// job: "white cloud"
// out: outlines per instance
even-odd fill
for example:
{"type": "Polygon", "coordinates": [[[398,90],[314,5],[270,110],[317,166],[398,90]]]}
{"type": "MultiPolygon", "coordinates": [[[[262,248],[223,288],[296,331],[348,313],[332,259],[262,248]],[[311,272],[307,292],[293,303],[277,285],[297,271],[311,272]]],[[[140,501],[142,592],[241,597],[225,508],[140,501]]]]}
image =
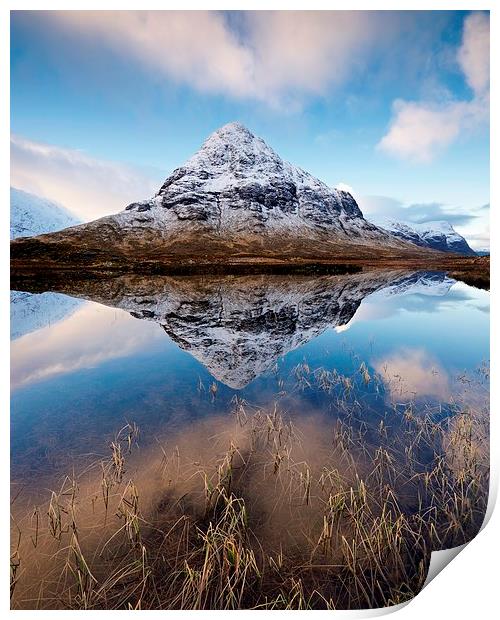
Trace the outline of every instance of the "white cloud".
{"type": "Polygon", "coordinates": [[[443,104],[420,102],[408,102],[401,100],[396,100],[393,105],[394,117],[389,132],[383,137],[378,146],[383,151],[400,158],[423,162],[430,162],[437,152],[447,146],[457,138],[461,131],[465,119],[470,112],[468,107],[472,104],[465,102],[454,102],[443,104]]]}
{"type": "Polygon", "coordinates": [[[467,240],[472,248],[476,250],[490,250],[490,232],[489,227],[483,228],[482,228],[477,231],[469,232],[467,235],[467,240]]]}
{"type": "Polygon", "coordinates": [[[133,58],[162,76],[167,75],[183,82],[189,82],[198,89],[210,92],[226,91],[235,96],[246,96],[253,87],[253,57],[251,51],[241,43],[227,27],[223,16],[218,12],[197,11],[62,11],[50,13],[50,19],[66,31],[73,31],[76,35],[89,37],[98,44],[103,44],[115,51],[133,58]]]}
{"type": "Polygon", "coordinates": [[[257,99],[273,105],[293,105],[300,94],[323,94],[330,85],[344,81],[362,61],[367,48],[398,34],[391,21],[382,14],[356,11],[248,11],[229,18],[219,11],[61,11],[44,14],[50,25],[94,45],[103,46],[115,53],[141,65],[161,79],[166,77],[188,85],[202,92],[219,93],[237,98],[257,99]]]}
{"type": "Polygon", "coordinates": [[[395,157],[421,162],[430,162],[435,155],[455,141],[462,132],[476,128],[488,120],[489,110],[489,17],[483,13],[470,14],[465,20],[462,43],[457,53],[457,60],[467,81],[475,94],[471,100],[416,101],[396,100],[393,105],[393,118],[388,132],[377,145],[379,149],[395,157]]]}
{"type": "Polygon", "coordinates": [[[409,222],[420,223],[441,220],[446,220],[453,226],[459,226],[468,225],[488,216],[489,210],[482,206],[467,209],[454,205],[435,202],[408,204],[393,198],[384,196],[356,195],[356,199],[364,215],[369,219],[386,218],[409,222]]]}
{"type": "Polygon", "coordinates": [[[13,135],[11,139],[11,186],[57,201],[85,221],[120,211],[132,201],[149,197],[158,189],[160,179],[154,180],[131,167],[119,163],[94,159],[79,151],[36,142],[13,135]]]}
{"type": "Polygon", "coordinates": [[[458,60],[464,74],[468,83],[477,96],[488,91],[490,78],[490,62],[489,58],[490,48],[489,19],[487,15],[483,13],[476,13],[471,15],[465,20],[462,45],[458,53],[458,60]]]}
{"type": "Polygon", "coordinates": [[[376,40],[377,31],[383,27],[383,21],[378,14],[343,11],[318,13],[309,11],[262,11],[247,13],[250,45],[254,51],[254,88],[256,93],[263,92],[267,99],[289,92],[300,91],[316,94],[323,94],[330,85],[339,83],[348,78],[361,60],[361,56],[376,40]]]}

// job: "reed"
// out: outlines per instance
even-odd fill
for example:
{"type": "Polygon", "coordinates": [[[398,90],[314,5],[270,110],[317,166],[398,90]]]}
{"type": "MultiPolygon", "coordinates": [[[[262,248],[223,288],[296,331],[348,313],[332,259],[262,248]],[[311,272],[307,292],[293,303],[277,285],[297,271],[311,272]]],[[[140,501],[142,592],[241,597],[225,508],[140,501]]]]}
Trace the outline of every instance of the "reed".
{"type": "MultiPolygon", "coordinates": [[[[431,551],[468,542],[481,528],[488,499],[488,408],[454,403],[445,416],[441,408],[410,401],[393,405],[393,412],[366,412],[359,389],[368,383],[374,391],[382,388],[378,378],[362,362],[352,377],[324,369],[311,370],[305,361],[292,371],[295,390],[319,389],[327,394],[336,413],[335,420],[288,417],[277,404],[265,411],[235,396],[230,418],[206,421],[155,446],[144,455],[136,449],[139,432],[134,423],[124,426],[109,444],[109,455],[79,476],[68,476],[43,504],[22,512],[13,509],[11,568],[11,597],[13,609],[350,609],[394,605],[415,596],[424,584],[431,551]]],[[[210,386],[206,397],[216,399],[217,391],[210,386]]]]}

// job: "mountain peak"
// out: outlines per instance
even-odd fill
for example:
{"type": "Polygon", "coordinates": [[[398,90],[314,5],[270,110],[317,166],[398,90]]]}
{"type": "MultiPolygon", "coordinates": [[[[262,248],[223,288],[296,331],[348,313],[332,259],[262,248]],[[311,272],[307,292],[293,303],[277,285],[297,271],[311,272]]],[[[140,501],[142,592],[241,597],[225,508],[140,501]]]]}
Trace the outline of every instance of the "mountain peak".
{"type": "Polygon", "coordinates": [[[238,121],[234,121],[226,124],[217,129],[212,135],[216,135],[220,137],[232,136],[237,135],[249,136],[255,138],[254,134],[244,125],[238,121]]]}
{"type": "Polygon", "coordinates": [[[203,158],[207,158],[213,163],[224,163],[229,160],[246,162],[251,165],[254,161],[252,154],[264,159],[281,160],[278,156],[262,139],[256,136],[240,122],[231,122],[221,127],[211,134],[204,142],[200,150],[191,157],[186,164],[193,163],[199,165],[200,154],[203,158]]]}
{"type": "MultiPolygon", "coordinates": [[[[206,139],[200,151],[213,150],[223,150],[229,148],[233,148],[236,154],[240,148],[246,148],[246,150],[256,143],[269,148],[262,139],[257,137],[246,127],[242,123],[234,121],[226,124],[216,130],[206,139]]],[[[197,153],[193,156],[196,157],[197,153]]]]}
{"type": "Polygon", "coordinates": [[[253,233],[257,231],[281,229],[294,236],[312,227],[319,233],[329,230],[350,238],[364,236],[379,235],[380,231],[365,220],[354,198],[347,192],[331,188],[304,170],[283,160],[263,139],[255,135],[239,122],[230,122],[211,134],[196,153],[167,178],[154,198],[129,205],[126,210],[145,212],[155,208],[161,208],[158,220],[163,228],[165,218],[172,218],[173,224],[186,220],[201,222],[218,232],[253,233]]]}
{"type": "Polygon", "coordinates": [[[197,191],[219,192],[226,189],[238,187],[242,184],[255,183],[261,185],[269,183],[270,178],[276,179],[286,177],[289,166],[279,156],[262,138],[256,136],[240,122],[231,122],[219,128],[206,139],[201,148],[166,180],[164,187],[171,187],[170,181],[173,177],[177,182],[181,177],[191,176],[190,181],[197,191]]]}

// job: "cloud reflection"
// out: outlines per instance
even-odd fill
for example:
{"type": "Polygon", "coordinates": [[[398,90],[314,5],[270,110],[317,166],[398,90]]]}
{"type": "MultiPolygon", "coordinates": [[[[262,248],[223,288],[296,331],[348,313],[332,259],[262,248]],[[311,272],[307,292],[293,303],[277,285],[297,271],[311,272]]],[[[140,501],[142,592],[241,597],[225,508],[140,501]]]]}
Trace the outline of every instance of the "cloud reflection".
{"type": "Polygon", "coordinates": [[[489,311],[489,292],[474,288],[447,278],[448,286],[440,286],[429,287],[429,290],[412,288],[405,291],[398,290],[394,292],[386,289],[373,293],[364,299],[351,322],[357,322],[378,320],[390,318],[403,312],[433,314],[449,311],[458,307],[476,310],[484,313],[489,311]]]}
{"type": "Polygon", "coordinates": [[[449,375],[431,355],[423,349],[402,349],[397,352],[384,358],[374,361],[372,365],[383,380],[393,402],[426,396],[434,397],[442,401],[447,401],[451,398],[450,380],[449,375]]]}
{"type": "Polygon", "coordinates": [[[163,332],[150,322],[136,320],[124,311],[87,302],[70,316],[56,324],[36,330],[17,339],[11,344],[11,386],[13,390],[42,380],[69,373],[82,369],[95,367],[109,360],[128,356],[137,351],[144,350],[156,343],[164,344],[166,340],[163,332]]]}

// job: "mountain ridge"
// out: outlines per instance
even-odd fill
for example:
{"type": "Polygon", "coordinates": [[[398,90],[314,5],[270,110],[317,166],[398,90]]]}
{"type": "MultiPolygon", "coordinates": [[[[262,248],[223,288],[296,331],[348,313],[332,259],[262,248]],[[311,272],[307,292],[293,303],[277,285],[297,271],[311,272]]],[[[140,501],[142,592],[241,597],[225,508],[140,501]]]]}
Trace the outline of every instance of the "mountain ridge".
{"type": "MultiPolygon", "coordinates": [[[[349,192],[332,188],[302,169],[283,160],[274,150],[239,123],[228,123],[213,133],[196,153],[168,176],[154,197],[128,205],[122,212],[55,233],[14,241],[11,246],[11,256],[23,266],[43,263],[52,268],[69,265],[88,268],[157,269],[159,265],[203,265],[210,266],[249,263],[256,265],[274,261],[282,264],[347,261],[364,257],[374,259],[396,255],[416,257],[426,251],[396,237],[365,219],[355,200],[349,192]]],[[[430,258],[436,254],[428,249],[430,258]]]]}
{"type": "Polygon", "coordinates": [[[349,192],[333,189],[309,173],[283,159],[260,138],[256,136],[240,123],[234,122],[225,125],[211,134],[196,153],[170,174],[154,197],[128,205],[124,211],[141,214],[152,212],[154,216],[144,221],[149,225],[164,224],[174,227],[181,221],[201,222],[218,234],[237,233],[250,234],[272,232],[289,233],[330,231],[359,238],[360,234],[387,239],[376,226],[365,220],[355,200],[349,192]]]}
{"type": "Polygon", "coordinates": [[[372,222],[397,237],[404,240],[409,241],[419,246],[433,249],[445,252],[450,252],[460,254],[467,256],[476,256],[476,252],[469,246],[465,238],[454,230],[453,226],[449,222],[444,220],[430,221],[419,223],[401,221],[389,218],[373,218],[372,222]]]}

